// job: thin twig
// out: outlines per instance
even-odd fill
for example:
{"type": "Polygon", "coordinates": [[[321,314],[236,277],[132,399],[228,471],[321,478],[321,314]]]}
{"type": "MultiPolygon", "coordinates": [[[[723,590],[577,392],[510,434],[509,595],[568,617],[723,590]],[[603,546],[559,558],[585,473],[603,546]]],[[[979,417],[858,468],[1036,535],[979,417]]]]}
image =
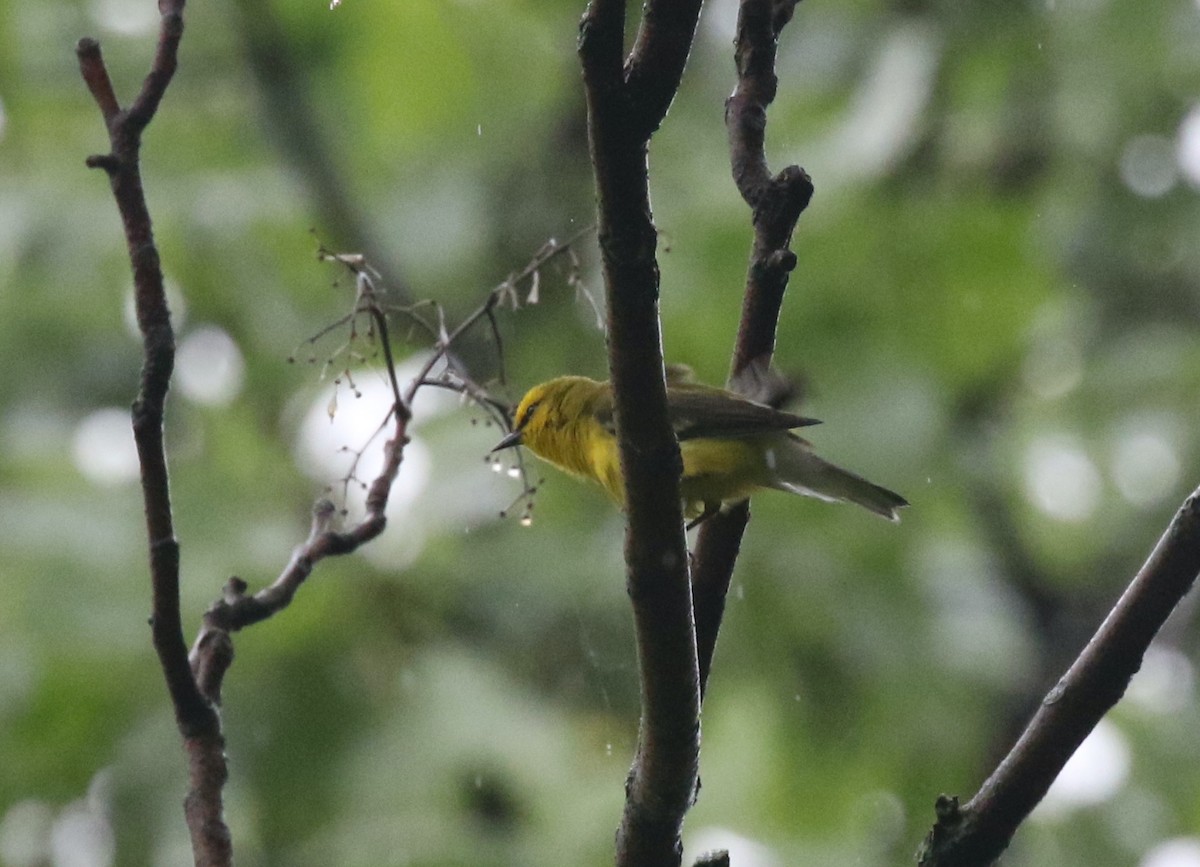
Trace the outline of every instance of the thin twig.
{"type": "MultiPolygon", "coordinates": [[[[494,322],[493,309],[507,297],[508,285],[530,277],[592,231],[589,227],[564,242],[549,241],[520,272],[492,289],[481,304],[450,331],[445,327],[445,315],[440,305],[429,303],[440,323],[436,327],[414,314],[415,304],[397,311],[422,325],[435,339],[432,348],[407,386],[401,386],[384,294],[377,283],[379,275],[362,256],[320,250],[320,257],[348,268],[355,278],[354,308],[337,322],[350,327],[352,336],[338,352],[346,351],[355,341],[354,324],[359,316],[366,316],[371,324],[370,333],[376,334],[393,402],[367,444],[386,431],[391,433],[384,447],[384,466],[367,487],[364,515],[353,527],[340,531],[334,526],[339,510],[329,499],[315,504],[309,537],[295,549],[288,563],[272,583],[251,595],[245,581],[235,577],[227,581],[221,598],[210,605],[190,654],[191,666],[208,699],[219,705],[223,679],[233,660],[231,633],[269,618],[285,609],[321,559],[351,553],[383,532],[386,526],[386,506],[402,462],[414,401],[420,389],[429,386],[453,389],[479,405],[497,424],[511,429],[510,405],[492,396],[453,361],[452,347],[482,321],[494,322]],[[434,377],[434,367],[445,362],[444,373],[434,377]]],[[[529,482],[522,458],[517,465],[524,485],[518,500],[530,498],[535,487],[529,482]]],[[[365,452],[366,444],[358,450],[344,482],[355,480],[358,463],[365,452]]],[[[332,330],[326,327],[308,341],[313,344],[332,330]]]]}

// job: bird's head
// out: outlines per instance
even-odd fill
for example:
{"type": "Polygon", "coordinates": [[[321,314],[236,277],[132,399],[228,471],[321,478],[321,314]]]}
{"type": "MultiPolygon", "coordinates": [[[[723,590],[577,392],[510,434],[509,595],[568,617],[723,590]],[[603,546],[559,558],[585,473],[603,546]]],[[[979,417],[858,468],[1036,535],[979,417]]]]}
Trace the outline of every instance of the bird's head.
{"type": "Polygon", "coordinates": [[[553,460],[554,444],[564,429],[573,422],[580,422],[591,409],[590,405],[602,385],[593,380],[575,376],[568,376],[554,379],[531,388],[520,401],[513,415],[513,430],[493,448],[493,452],[523,444],[539,455],[548,456],[553,460]]]}
{"type": "Polygon", "coordinates": [[[542,405],[551,383],[543,383],[530,389],[520,401],[513,414],[513,426],[511,432],[507,435],[493,448],[492,452],[514,447],[523,444],[525,431],[529,427],[534,416],[543,412],[542,405]]]}

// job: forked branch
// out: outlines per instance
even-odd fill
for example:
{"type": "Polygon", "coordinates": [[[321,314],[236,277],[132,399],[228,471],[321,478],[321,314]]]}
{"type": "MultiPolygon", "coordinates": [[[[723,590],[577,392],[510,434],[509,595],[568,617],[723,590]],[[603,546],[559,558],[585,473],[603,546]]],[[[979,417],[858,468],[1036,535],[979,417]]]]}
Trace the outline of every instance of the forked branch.
{"type": "MultiPolygon", "coordinates": [[[[391,393],[391,406],[378,431],[388,430],[382,469],[368,486],[363,516],[349,529],[337,529],[338,508],[327,498],[315,503],[309,537],[295,549],[284,569],[272,583],[251,595],[246,581],[234,576],[226,583],[221,597],[209,607],[191,653],[191,666],[207,700],[220,705],[222,681],[233,660],[232,633],[269,618],[287,608],[318,562],[328,557],[349,554],[381,534],[387,525],[386,506],[402,463],[416,392],[425,387],[449,388],[464,395],[501,426],[509,425],[507,404],[494,398],[454,361],[452,355],[455,342],[485,321],[492,329],[498,355],[503,353],[494,311],[505,303],[517,306],[517,284],[536,281],[541,268],[562,255],[574,257],[574,245],[593,230],[589,226],[563,242],[551,240],[520,270],[489,291],[482,303],[451,330],[447,328],[439,307],[435,322],[429,322],[410,306],[389,309],[376,282],[378,275],[359,255],[334,254],[322,249],[320,258],[342,264],[354,275],[356,290],[353,310],[335,324],[353,329],[358,316],[368,317],[370,331],[382,357],[384,371],[391,393]],[[417,373],[401,387],[389,321],[389,312],[415,323],[433,343],[417,373]],[[446,372],[435,377],[434,368],[444,363],[446,372]]],[[[317,335],[322,337],[337,326],[330,326],[317,335]]]]}
{"type": "MultiPolygon", "coordinates": [[[[415,391],[427,385],[450,387],[469,396],[502,425],[507,423],[505,403],[492,399],[461,369],[452,377],[431,377],[434,365],[448,358],[454,341],[482,320],[496,328],[495,308],[515,297],[516,283],[536,278],[539,268],[564,253],[574,256],[571,245],[590,228],[565,243],[550,242],[525,268],[491,291],[478,309],[449,333],[443,327],[433,332],[433,347],[424,366],[403,391],[398,380],[387,316],[366,265],[344,256],[341,260],[355,271],[358,293],[351,319],[365,314],[379,342],[392,395],[392,407],[384,424],[393,426],[384,450],[384,467],[368,488],[364,518],[347,531],[334,528],[336,507],[325,499],[315,505],[311,531],[275,582],[251,596],[240,577],[228,580],[221,599],[210,608],[190,656],[183,638],[179,594],[180,551],[174,532],[163,430],[165,403],[174,364],[175,343],[158,255],[139,170],[140,136],[152,119],[176,68],[176,56],[183,29],[183,0],[160,0],[162,23],[153,67],[133,105],[121,108],[96,40],[82,39],[77,48],[81,73],[105,120],[112,150],[88,158],[87,165],[106,170],[122,219],[134,276],[137,319],[143,338],[144,357],[139,392],[133,406],[133,427],[139,457],[148,533],[152,590],[152,634],[189,761],[189,790],[184,806],[196,865],[215,867],[232,863],[232,843],[223,816],[223,788],[228,776],[219,709],[222,681],[234,658],[231,633],[285,609],[321,558],[351,552],[383,531],[388,497],[401,465],[415,391]]],[[[569,282],[579,289],[575,272],[569,282]]]]}
{"type": "Polygon", "coordinates": [[[223,819],[221,791],[227,774],[220,721],[216,708],[201,693],[189,667],[182,629],[179,600],[180,550],[174,532],[166,454],[163,439],[164,409],[174,363],[175,345],[161,268],[139,170],[141,135],[154,116],[175,71],[178,46],[183,32],[183,0],[161,0],[158,44],[152,66],[134,103],[122,109],[96,40],[80,39],[77,51],[81,74],[103,117],[109,135],[110,152],[89,157],[86,165],[106,171],[122,220],[134,281],[136,315],[143,342],[143,360],[138,394],[132,406],[132,423],[139,460],[148,537],[152,603],[152,640],[162,668],[188,758],[190,788],[184,805],[196,864],[215,867],[231,863],[232,854],[229,833],[223,819]]]}

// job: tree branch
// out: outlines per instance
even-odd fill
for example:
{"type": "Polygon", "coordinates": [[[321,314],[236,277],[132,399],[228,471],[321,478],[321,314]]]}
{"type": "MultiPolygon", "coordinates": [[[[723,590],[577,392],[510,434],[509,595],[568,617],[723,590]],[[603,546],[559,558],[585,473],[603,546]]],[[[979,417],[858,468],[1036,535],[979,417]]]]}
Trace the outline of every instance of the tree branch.
{"type": "MultiPolygon", "coordinates": [[[[223,679],[233,661],[232,633],[274,616],[288,607],[317,564],[327,557],[349,554],[381,534],[387,526],[386,509],[390,493],[400,469],[416,392],[427,386],[447,387],[465,394],[494,418],[507,424],[506,408],[489,396],[463,371],[455,367],[453,381],[430,378],[436,364],[449,359],[454,345],[484,319],[494,326],[494,309],[509,299],[515,302],[516,284],[533,280],[544,265],[571,251],[574,244],[592,230],[588,226],[563,242],[550,240],[525,267],[492,289],[482,303],[452,330],[446,330],[439,314],[438,326],[430,325],[410,308],[401,308],[432,339],[433,347],[424,364],[402,390],[397,374],[388,318],[370,269],[359,255],[335,255],[322,250],[322,258],[342,263],[354,273],[357,287],[354,310],[338,321],[340,325],[351,324],[358,314],[368,315],[382,353],[385,371],[392,394],[392,407],[380,430],[392,424],[391,436],[385,444],[383,467],[368,488],[363,518],[349,530],[333,529],[337,508],[329,499],[315,503],[309,537],[294,550],[286,566],[272,584],[250,595],[247,583],[237,576],[230,578],[223,589],[222,596],[208,608],[190,655],[190,664],[206,698],[219,706],[223,679]]],[[[322,329],[319,337],[333,329],[322,329]]]]}
{"type": "Polygon", "coordinates": [[[182,632],[179,598],[180,549],[174,533],[163,429],[165,403],[174,364],[174,338],[159,259],[139,170],[141,135],[154,116],[176,69],[178,48],[183,30],[183,0],[160,0],[160,35],[152,66],[133,105],[122,110],[95,39],[80,39],[76,50],[82,76],[102,114],[110,138],[110,153],[88,157],[87,166],[105,169],[122,219],[133,274],[137,319],[143,342],[143,363],[138,394],[132,406],[132,423],[139,459],[148,538],[152,601],[152,640],[162,668],[189,763],[190,789],[184,805],[197,866],[230,864],[232,853],[229,833],[223,819],[221,788],[227,774],[220,721],[215,707],[205,699],[191,673],[182,632]]]}
{"type": "MultiPolygon", "coordinates": [[[[777,84],[774,68],[778,36],[790,18],[798,0],[741,0],[735,40],[736,89],[726,102],[726,124],[729,138],[733,178],[744,200],[751,207],[754,233],[740,323],[731,366],[731,377],[757,358],[768,362],[773,352],[778,319],[788,281],[797,259],[789,247],[795,224],[812,197],[813,185],[807,174],[797,166],[789,166],[773,178],[769,173],[765,152],[766,110],[776,94],[777,84]]],[[[696,542],[692,576],[699,666],[702,691],[706,686],[732,574],[750,512],[748,502],[703,523],[696,542]]]]}
{"type": "Polygon", "coordinates": [[[627,782],[625,809],[617,835],[617,865],[679,865],[682,855],[680,836],[683,819],[695,796],[699,749],[699,688],[692,606],[678,482],[683,464],[668,416],[658,310],[659,274],[655,253],[657,240],[648,195],[648,142],[673,98],[686,59],[700,4],[649,1],[644,8],[642,30],[624,74],[621,63],[625,16],[625,0],[592,0],[582,20],[579,45],[587,100],[589,141],[598,198],[598,230],[608,305],[609,355],[622,468],[626,482],[628,522],[625,549],[628,590],[633,607],[641,680],[641,718],[637,754],[627,782]]]}
{"type": "Polygon", "coordinates": [[[1118,702],[1140,665],[1146,649],[1181,598],[1190,590],[1200,570],[1200,488],[1184,502],[1146,562],[1075,662],[1046,697],[1012,750],[966,805],[960,807],[956,798],[941,796],[937,803],[938,820],[924,842],[917,861],[925,867],[984,867],[993,863],[1007,847],[1015,831],[1042,798],[1073,753],[1109,709],[1118,702]]]}
{"type": "MultiPolygon", "coordinates": [[[[386,526],[386,505],[402,462],[413,396],[453,338],[447,337],[439,351],[434,353],[403,394],[397,378],[386,316],[378,303],[371,279],[364,270],[357,270],[358,292],[356,309],[368,314],[378,332],[393,400],[389,418],[393,425],[392,435],[385,445],[383,467],[368,489],[364,518],[348,531],[338,531],[332,528],[337,509],[330,500],[320,500],[314,505],[312,526],[307,540],[294,551],[287,565],[273,583],[252,595],[247,595],[247,583],[236,575],[226,583],[222,597],[205,612],[202,626],[190,654],[191,667],[208,700],[219,706],[223,677],[234,660],[231,633],[268,618],[286,608],[318,562],[327,557],[351,553],[383,532],[386,526]]],[[[490,304],[497,295],[494,291],[489,297],[490,304]]],[[[481,312],[467,322],[477,321],[481,312]]],[[[466,323],[454,332],[461,333],[466,323]]]]}
{"type": "Polygon", "coordinates": [[[700,0],[683,0],[683,2],[659,2],[646,4],[635,42],[626,66],[625,78],[630,98],[632,121],[639,128],[639,135],[648,139],[658,128],[677,92],[692,44],[701,6],[700,0]]]}

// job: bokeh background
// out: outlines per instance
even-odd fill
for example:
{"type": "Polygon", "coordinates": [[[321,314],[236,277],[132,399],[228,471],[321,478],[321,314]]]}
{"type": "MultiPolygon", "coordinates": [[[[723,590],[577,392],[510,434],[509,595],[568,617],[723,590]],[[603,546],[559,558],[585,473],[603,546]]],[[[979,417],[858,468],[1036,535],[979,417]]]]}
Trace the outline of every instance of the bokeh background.
{"type": "MultiPolygon", "coordinates": [[[[778,365],[803,377],[819,452],[905,494],[913,504],[896,527],[856,509],[770,494],[758,498],[730,599],[703,719],[703,791],[685,826],[688,852],[728,845],[738,867],[908,864],[942,791],[970,796],[1138,567],[1200,473],[1200,4],[1196,0],[844,1],[809,0],[785,33],[767,142],[773,166],[803,164],[818,190],[794,237],[799,260],[780,325],[778,365]]],[[[168,425],[189,637],[231,573],[258,587],[272,579],[307,532],[307,511],[381,419],[378,364],[368,359],[339,384],[341,331],[311,348],[302,341],[349,309],[352,284],[314,255],[318,243],[370,253],[398,299],[436,299],[453,324],[551,237],[564,238],[591,222],[593,207],[574,40],[581,3],[345,0],[217,0],[190,4],[179,72],[145,140],[143,168],[178,325],[180,356],[168,425]]],[[[637,680],[621,561],[623,521],[599,493],[545,469],[531,527],[499,516],[521,486],[484,459],[498,432],[458,400],[425,395],[385,536],[359,555],[323,563],[288,612],[241,635],[227,685],[228,813],[241,865],[549,865],[609,863],[637,719],[637,680]]],[[[16,867],[190,864],[181,808],[185,766],[145,624],[149,606],[139,490],[126,417],[139,366],[124,242],[106,181],[82,162],[107,146],[101,120],[78,76],[72,48],[81,35],[100,37],[120,95],[129,100],[149,64],[157,18],[151,0],[0,0],[0,864],[16,867]]],[[[1171,620],[1132,687],[1015,840],[1006,865],[1193,867],[1200,864],[1200,713],[1195,694],[1196,629],[1190,603],[1171,620]]],[[[751,231],[729,176],[721,104],[732,87],[733,0],[707,3],[683,89],[652,149],[653,198],[662,235],[663,331],[668,355],[716,383],[726,376],[751,231]]],[[[604,339],[587,299],[560,264],[543,271],[538,303],[501,315],[510,399],[551,374],[604,372],[604,339]]],[[[592,241],[579,245],[581,286],[602,300],[592,241]]],[[[496,374],[488,337],[463,348],[483,379],[496,374]]]]}

